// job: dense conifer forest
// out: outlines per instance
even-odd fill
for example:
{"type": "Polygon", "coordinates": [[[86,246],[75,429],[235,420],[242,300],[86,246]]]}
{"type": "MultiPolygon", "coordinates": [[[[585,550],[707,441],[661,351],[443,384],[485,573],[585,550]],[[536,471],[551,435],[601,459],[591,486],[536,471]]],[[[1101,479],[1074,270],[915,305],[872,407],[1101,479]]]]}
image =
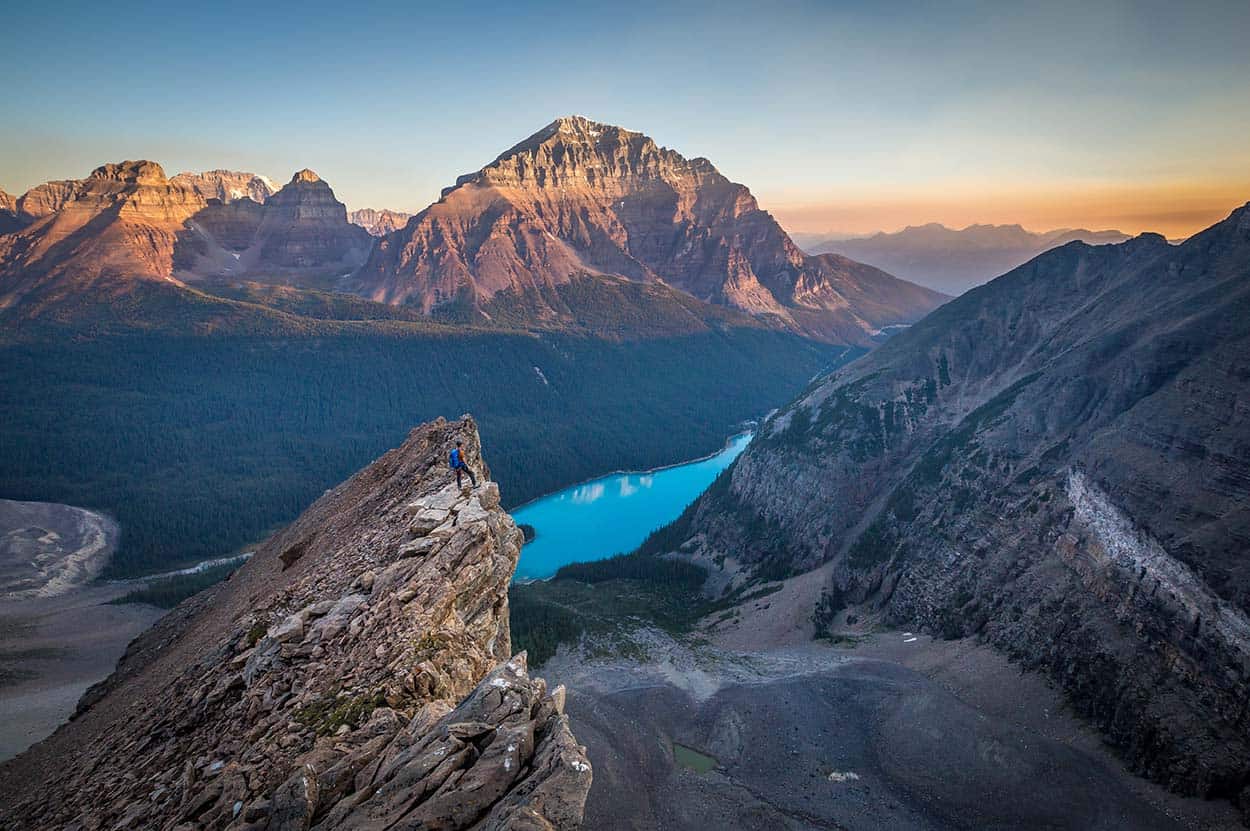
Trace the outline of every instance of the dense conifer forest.
{"type": "Polygon", "coordinates": [[[509,506],[612,469],[651,467],[713,451],[736,424],[782,403],[846,352],[789,335],[748,328],[627,342],[563,335],[488,333],[284,337],[134,335],[0,348],[0,497],[61,502],[107,511],[122,524],[122,541],[106,577],[131,576],[237,551],[290,520],[322,493],[404,439],[409,429],[432,418],[472,412],[481,426],[486,456],[509,506]]]}

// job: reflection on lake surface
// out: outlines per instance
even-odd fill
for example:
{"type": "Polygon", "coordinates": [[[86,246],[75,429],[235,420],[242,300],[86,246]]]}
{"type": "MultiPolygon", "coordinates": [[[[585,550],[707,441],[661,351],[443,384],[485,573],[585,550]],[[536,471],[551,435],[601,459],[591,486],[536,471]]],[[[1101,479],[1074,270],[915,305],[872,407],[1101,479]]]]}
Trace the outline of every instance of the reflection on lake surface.
{"type": "Polygon", "coordinates": [[[724,450],[708,458],[654,471],[614,474],[571,487],[534,501],[512,512],[516,522],[535,527],[536,539],[524,546],[516,572],[516,579],[548,578],[566,563],[599,559],[635,549],[650,532],[675,519],[742,451],[750,441],[751,434],[743,434],[733,438],[724,450]]]}

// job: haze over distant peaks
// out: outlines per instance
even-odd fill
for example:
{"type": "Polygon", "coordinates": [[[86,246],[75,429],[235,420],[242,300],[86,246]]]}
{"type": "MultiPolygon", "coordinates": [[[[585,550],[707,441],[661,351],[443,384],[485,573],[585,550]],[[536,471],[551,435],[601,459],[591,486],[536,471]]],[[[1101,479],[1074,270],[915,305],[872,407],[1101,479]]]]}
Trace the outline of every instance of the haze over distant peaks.
{"type": "Polygon", "coordinates": [[[1018,224],[999,225],[973,224],[961,229],[953,229],[938,223],[928,223],[891,233],[881,232],[865,237],[840,238],[831,235],[796,234],[795,239],[808,252],[835,252],[878,267],[898,276],[949,294],[959,294],[1022,264],[1043,251],[1075,241],[1097,244],[1116,243],[1129,239],[1128,235],[1116,230],[1057,229],[1043,232],[1030,232],[1018,224]]]}

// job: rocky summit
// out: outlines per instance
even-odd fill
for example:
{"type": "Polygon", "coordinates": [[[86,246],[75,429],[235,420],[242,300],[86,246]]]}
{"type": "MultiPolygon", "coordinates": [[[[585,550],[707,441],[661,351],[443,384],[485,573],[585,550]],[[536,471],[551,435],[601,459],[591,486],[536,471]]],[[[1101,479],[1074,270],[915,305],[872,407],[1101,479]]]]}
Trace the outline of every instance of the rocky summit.
{"type": "Polygon", "coordinates": [[[357,291],[380,302],[413,304],[426,311],[457,319],[486,320],[520,316],[531,322],[550,323],[577,317],[604,283],[585,278],[608,275],[635,281],[665,284],[705,302],[726,306],[795,332],[841,343],[867,344],[882,327],[913,322],[941,303],[944,296],[837,255],[804,256],[768,212],[761,210],[748,189],[727,179],[705,158],[687,159],[640,133],[574,116],[558,119],[444,191],[442,198],[378,244],[356,278],[357,291]]]}
{"type": "Polygon", "coordinates": [[[728,583],[752,574],[819,573],[789,582],[766,609],[742,616],[743,633],[781,631],[787,610],[800,610],[796,637],[856,631],[868,621],[883,621],[949,638],[977,636],[1026,667],[1045,672],[1137,771],[1182,793],[1233,799],[1250,815],[1250,527],[1250,209],[1249,205],[1177,247],[1149,233],[1118,245],[1067,244],[953,301],[869,355],[825,378],[769,420],[736,464],[679,523],[674,539],[728,583]]]}
{"type": "Polygon", "coordinates": [[[406,441],[315,502],[298,520],[266,541],[231,579],[181,604],[131,645],[114,674],[86,694],[74,719],[48,739],[0,769],[0,822],[5,828],[336,829],[571,829],[579,827],[592,772],[563,715],[564,692],[528,675],[524,654],[510,654],[507,589],[523,542],[480,455],[477,427],[467,416],[456,422],[437,421],[414,430],[406,441]],[[458,438],[483,484],[473,492],[457,488],[445,461],[458,438]]]}

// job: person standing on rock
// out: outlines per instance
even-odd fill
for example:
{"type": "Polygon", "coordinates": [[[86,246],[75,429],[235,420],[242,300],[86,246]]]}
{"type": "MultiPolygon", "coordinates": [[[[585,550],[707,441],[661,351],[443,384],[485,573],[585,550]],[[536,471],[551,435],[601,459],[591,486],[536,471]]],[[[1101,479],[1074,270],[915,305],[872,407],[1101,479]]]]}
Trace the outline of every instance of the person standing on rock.
{"type": "Polygon", "coordinates": [[[467,473],[471,481],[473,489],[477,487],[477,481],[474,473],[465,461],[462,446],[462,442],[458,440],[455,448],[450,452],[449,463],[451,468],[455,471],[456,475],[457,487],[461,487],[462,476],[462,472],[467,473]]]}

